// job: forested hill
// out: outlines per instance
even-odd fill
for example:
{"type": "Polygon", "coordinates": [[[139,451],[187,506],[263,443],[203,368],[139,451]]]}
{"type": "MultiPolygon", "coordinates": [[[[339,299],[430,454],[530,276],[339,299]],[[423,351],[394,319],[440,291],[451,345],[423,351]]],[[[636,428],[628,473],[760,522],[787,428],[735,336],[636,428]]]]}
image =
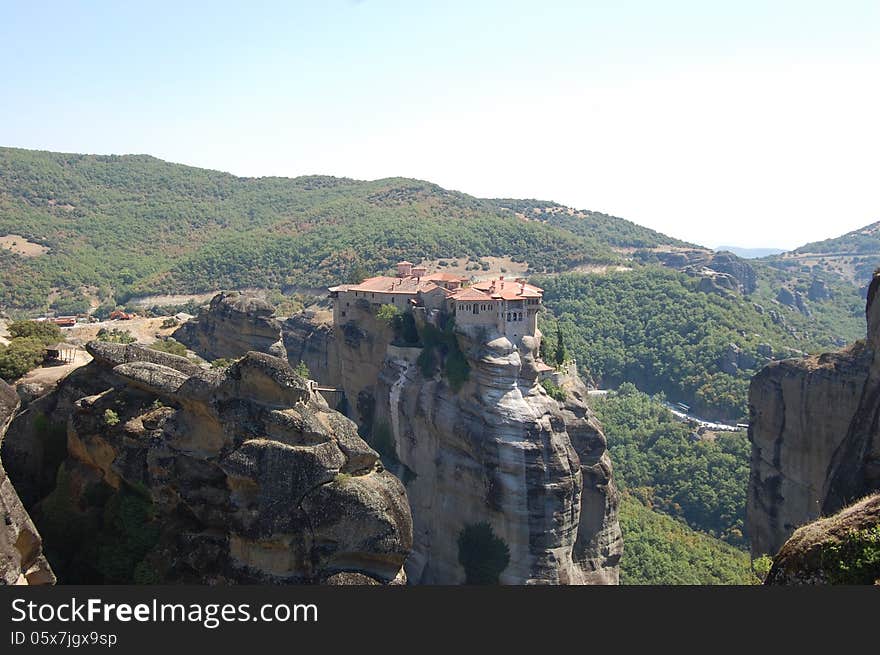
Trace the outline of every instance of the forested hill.
{"type": "Polygon", "coordinates": [[[845,252],[851,254],[871,254],[876,256],[880,249],[880,221],[879,221],[838,237],[810,243],[796,249],[794,253],[834,253],[845,252]]]}
{"type": "Polygon", "coordinates": [[[838,237],[806,244],[790,252],[765,258],[768,264],[782,271],[799,271],[808,270],[843,280],[865,291],[875,269],[880,261],[880,220],[838,237]]]}
{"type": "Polygon", "coordinates": [[[88,300],[124,302],[133,294],[201,292],[226,287],[318,286],[386,269],[401,258],[471,260],[476,271],[482,257],[498,256],[528,265],[528,272],[552,272],[619,261],[621,247],[650,248],[679,242],[621,219],[590,212],[565,213],[552,203],[480,199],[418,180],[400,178],[366,181],[320,176],[292,178],[240,178],[229,174],[170,163],[145,155],[95,156],[0,148],[0,284],[0,306],[10,310],[43,310],[50,300],[58,310],[74,310],[88,300]],[[525,207],[543,211],[523,217],[525,207]]]}

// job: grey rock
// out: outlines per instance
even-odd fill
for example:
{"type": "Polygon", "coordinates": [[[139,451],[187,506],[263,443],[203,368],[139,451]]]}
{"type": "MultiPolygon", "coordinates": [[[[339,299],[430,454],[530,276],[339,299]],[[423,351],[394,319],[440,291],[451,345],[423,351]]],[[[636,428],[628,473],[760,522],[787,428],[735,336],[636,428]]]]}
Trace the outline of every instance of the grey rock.
{"type": "MultiPolygon", "coordinates": [[[[74,522],[103,511],[108,499],[135,489],[149,503],[158,540],[137,568],[157,582],[278,584],[359,581],[362,577],[377,583],[398,583],[406,578],[402,567],[412,545],[412,522],[403,485],[381,467],[377,454],[357,435],[355,424],[329,408],[312,383],[296,374],[285,360],[252,351],[222,371],[181,372],[178,361],[165,359],[165,364],[137,359],[142,350],[90,346],[98,355],[78,376],[101,381],[99,392],[79,397],[69,409],[66,455],[57,478],[61,482],[36,507],[52,506],[68,498],[74,522]],[[108,423],[108,409],[119,419],[108,423]]],[[[72,535],[69,543],[54,544],[66,561],[82,546],[72,535]]],[[[36,519],[58,532],[55,514],[36,512],[36,519]]],[[[75,376],[69,390],[65,379],[53,395],[81,392],[75,376]]],[[[129,582],[109,577],[101,582],[129,582]]]]}
{"type": "Polygon", "coordinates": [[[866,306],[867,338],[841,351],[773,362],[760,371],[752,380],[749,393],[750,417],[749,437],[752,443],[751,468],[746,526],[754,554],[776,553],[797,527],[824,515],[830,515],[866,494],[880,490],[880,435],[876,428],[880,419],[880,303],[875,302],[880,277],[875,276],[870,287],[866,306]]]}
{"type": "MultiPolygon", "coordinates": [[[[1,462],[0,463],[0,506],[3,516],[3,523],[0,527],[0,584],[9,585],[18,584],[35,585],[56,583],[55,574],[43,554],[41,537],[18,495],[1,462]]],[[[19,399],[14,389],[4,382],[0,380],[0,440],[1,442],[12,417],[19,406],[19,399]]]]}
{"type": "Polygon", "coordinates": [[[286,354],[281,335],[281,324],[275,317],[275,307],[255,295],[232,291],[219,293],[212,299],[208,308],[201,310],[197,318],[186,322],[173,333],[174,338],[207,360],[222,358],[235,359],[250,351],[260,352],[283,358],[286,354]]]}

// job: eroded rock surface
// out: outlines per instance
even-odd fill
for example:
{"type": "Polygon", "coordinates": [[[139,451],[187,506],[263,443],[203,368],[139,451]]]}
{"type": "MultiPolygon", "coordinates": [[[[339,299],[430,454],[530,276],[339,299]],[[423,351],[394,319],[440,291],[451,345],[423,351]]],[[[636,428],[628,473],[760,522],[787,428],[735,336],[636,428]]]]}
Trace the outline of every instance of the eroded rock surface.
{"type": "Polygon", "coordinates": [[[747,514],[747,528],[754,554],[776,553],[797,527],[824,515],[828,515],[880,487],[880,311],[880,303],[875,302],[880,278],[875,275],[869,290],[866,312],[868,326],[867,338],[841,351],[797,360],[785,360],[771,363],[753,378],[749,393],[752,457],[747,514]]]}
{"type": "Polygon", "coordinates": [[[403,484],[383,468],[376,453],[358,436],[353,422],[329,408],[312,383],[298,376],[284,360],[254,351],[221,371],[202,370],[183,358],[130,345],[92,343],[87,346],[95,360],[82,370],[92,378],[113,383],[76,401],[68,424],[67,455],[58,472],[56,489],[39,503],[33,513],[58,552],[59,569],[64,582],[307,583],[364,581],[387,583],[404,581],[403,564],[411,548],[412,524],[403,484]]]}
{"type": "MultiPolygon", "coordinates": [[[[3,517],[3,524],[0,528],[0,584],[17,584],[21,585],[54,584],[55,576],[43,553],[41,537],[21,501],[1,462],[0,463],[0,507],[3,517]]],[[[0,379],[0,441],[2,441],[10,421],[19,405],[19,398],[15,390],[0,379]]]]}
{"type": "Polygon", "coordinates": [[[395,343],[394,330],[377,318],[368,303],[349,309],[347,321],[330,332],[313,321],[290,321],[285,326],[288,352],[315,353],[303,358],[321,383],[337,387],[349,416],[356,419],[368,441],[383,454],[383,461],[405,482],[414,520],[414,546],[405,568],[411,584],[456,584],[472,581],[463,562],[468,558],[459,541],[469,530],[484,537],[472,554],[482,561],[493,561],[493,549],[506,550],[490,580],[508,584],[617,584],[622,542],[617,517],[618,500],[604,434],[586,404],[586,388],[576,375],[558,381],[568,392],[564,403],[551,399],[537,381],[537,340],[526,336],[518,347],[499,334],[456,335],[471,371],[462,388],[454,390],[441,367],[426,377],[417,361],[423,349],[395,343]],[[337,354],[322,366],[322,352],[337,354]]]}
{"type": "Polygon", "coordinates": [[[284,358],[286,354],[281,339],[281,325],[274,317],[275,308],[269,303],[255,295],[233,291],[218,293],[211,301],[209,307],[201,310],[197,318],[185,323],[173,333],[175,339],[209,361],[220,358],[236,359],[249,351],[261,352],[284,358]]]}

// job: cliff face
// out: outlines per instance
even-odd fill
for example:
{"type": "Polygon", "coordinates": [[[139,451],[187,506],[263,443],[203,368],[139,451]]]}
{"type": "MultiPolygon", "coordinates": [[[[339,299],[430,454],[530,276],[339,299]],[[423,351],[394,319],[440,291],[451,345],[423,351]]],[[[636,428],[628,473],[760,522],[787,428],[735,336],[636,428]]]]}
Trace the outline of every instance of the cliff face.
{"type": "MultiPolygon", "coordinates": [[[[4,520],[3,524],[0,528],[0,584],[34,585],[39,584],[54,584],[56,577],[43,554],[41,537],[21,501],[1,462],[0,463],[0,506],[4,520]]],[[[19,399],[14,389],[0,380],[0,441],[2,441],[11,418],[19,406],[19,399]]]]}
{"type": "MultiPolygon", "coordinates": [[[[282,325],[283,342],[290,364],[295,365],[301,362],[305,363],[314,379],[318,380],[324,385],[335,388],[342,385],[339,354],[333,326],[332,312],[324,310],[308,309],[285,320],[282,325]]],[[[338,398],[328,397],[328,402],[335,402],[338,398]]]]}
{"type": "Polygon", "coordinates": [[[189,321],[176,330],[173,335],[175,339],[209,361],[219,358],[236,358],[249,351],[263,352],[282,358],[286,356],[281,338],[281,325],[274,317],[275,310],[272,305],[253,295],[233,291],[219,293],[212,299],[208,308],[201,311],[196,319],[189,321]]]}
{"type": "Polygon", "coordinates": [[[406,580],[401,568],[411,546],[411,518],[402,484],[379,464],[377,454],[357,435],[355,424],[328,407],[310,382],[297,376],[285,361],[254,351],[221,372],[200,370],[185,359],[135,346],[94,342],[87,347],[95,359],[83,371],[89,378],[113,382],[99,392],[76,400],[68,425],[67,454],[58,472],[56,489],[33,510],[66,582],[312,583],[389,582],[406,580]]]}
{"type": "Polygon", "coordinates": [[[441,369],[426,377],[417,361],[422,349],[392,345],[394,329],[376,318],[368,305],[349,312],[350,320],[330,333],[317,326],[295,325],[296,335],[306,335],[305,345],[288,329],[288,352],[336,352],[335,374],[326,382],[344,391],[344,407],[358,422],[370,443],[382,453],[384,461],[406,484],[414,522],[414,548],[405,568],[412,583],[455,584],[482,580],[509,584],[546,583],[556,584],[617,583],[622,544],[617,518],[618,501],[604,435],[585,403],[586,389],[575,375],[564,382],[568,392],[564,404],[550,398],[536,380],[535,356],[538,341],[525,338],[520,348],[498,334],[457,335],[456,340],[470,369],[467,381],[456,392],[441,369]]]}
{"type": "Polygon", "coordinates": [[[842,351],[799,360],[784,360],[767,365],[752,381],[749,394],[750,416],[749,436],[752,443],[752,457],[747,516],[747,526],[753,553],[776,553],[797,527],[820,516],[833,513],[865,494],[880,488],[880,353],[880,303],[875,302],[880,277],[875,276],[870,287],[866,312],[868,326],[867,339],[842,351]]]}

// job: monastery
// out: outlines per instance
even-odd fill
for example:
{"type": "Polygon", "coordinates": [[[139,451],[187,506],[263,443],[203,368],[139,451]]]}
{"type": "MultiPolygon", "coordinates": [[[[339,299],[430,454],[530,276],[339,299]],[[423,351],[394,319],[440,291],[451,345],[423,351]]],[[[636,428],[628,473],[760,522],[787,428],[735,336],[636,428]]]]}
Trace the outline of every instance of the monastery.
{"type": "Polygon", "coordinates": [[[404,311],[422,308],[429,320],[443,312],[454,316],[457,328],[477,327],[493,328],[516,343],[524,336],[537,336],[537,314],[542,302],[543,290],[526,282],[523,278],[507,279],[503,276],[468,284],[469,280],[450,273],[428,273],[425,267],[402,261],[397,264],[397,275],[371,277],[357,284],[346,284],[328,288],[334,303],[334,321],[338,326],[343,323],[353,303],[364,302],[374,305],[392,304],[404,311]]]}

